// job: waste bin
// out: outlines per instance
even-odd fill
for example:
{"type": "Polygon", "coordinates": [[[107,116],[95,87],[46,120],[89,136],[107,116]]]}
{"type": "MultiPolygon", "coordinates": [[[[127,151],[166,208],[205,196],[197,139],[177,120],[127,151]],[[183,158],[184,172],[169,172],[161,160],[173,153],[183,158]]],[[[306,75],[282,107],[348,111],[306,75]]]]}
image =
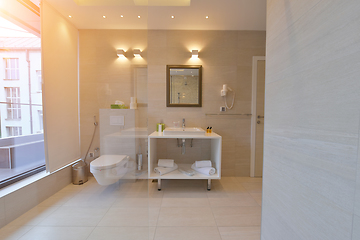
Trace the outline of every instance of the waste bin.
{"type": "Polygon", "coordinates": [[[73,184],[76,185],[80,185],[88,181],[88,178],[86,170],[86,164],[82,161],[80,161],[72,166],[72,176],[73,184]]]}

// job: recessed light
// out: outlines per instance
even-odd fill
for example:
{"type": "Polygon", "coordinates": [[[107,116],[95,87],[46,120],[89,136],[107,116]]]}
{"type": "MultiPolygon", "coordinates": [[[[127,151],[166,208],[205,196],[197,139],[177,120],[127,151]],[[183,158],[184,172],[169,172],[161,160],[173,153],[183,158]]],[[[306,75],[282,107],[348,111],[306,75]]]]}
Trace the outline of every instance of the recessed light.
{"type": "Polygon", "coordinates": [[[174,17],[176,16],[171,16],[172,19],[176,18],[174,17]]]}
{"type": "Polygon", "coordinates": [[[141,17],[139,14],[138,18],[140,19],[141,17]]]}
{"type": "Polygon", "coordinates": [[[208,16],[204,17],[207,19],[210,17],[208,16]]]}
{"type": "Polygon", "coordinates": [[[106,18],[105,14],[103,17],[104,18],[106,18]]]}
{"type": "Polygon", "coordinates": [[[121,18],[123,18],[123,15],[121,15],[121,18]]]}
{"type": "Polygon", "coordinates": [[[70,16],[69,14],[69,18],[72,18],[71,14],[70,16]]]}

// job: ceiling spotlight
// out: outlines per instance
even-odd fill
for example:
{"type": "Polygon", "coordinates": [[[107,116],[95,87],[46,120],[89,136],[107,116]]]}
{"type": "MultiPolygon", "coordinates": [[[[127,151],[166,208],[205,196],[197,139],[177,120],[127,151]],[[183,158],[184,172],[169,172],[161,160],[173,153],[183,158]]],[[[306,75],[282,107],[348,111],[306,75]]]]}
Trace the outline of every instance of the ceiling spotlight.
{"type": "Polygon", "coordinates": [[[70,16],[69,14],[69,18],[72,18],[71,14],[70,16]]]}
{"type": "Polygon", "coordinates": [[[122,49],[117,49],[117,56],[120,57],[125,57],[125,51],[122,49]]]}
{"type": "Polygon", "coordinates": [[[139,49],[133,49],[133,53],[134,57],[139,58],[137,57],[141,57],[141,50],[139,49]]]}
{"type": "Polygon", "coordinates": [[[138,18],[140,19],[141,17],[139,14],[138,18]]]}
{"type": "Polygon", "coordinates": [[[192,50],[192,58],[198,58],[198,50],[192,50]]]}
{"type": "Polygon", "coordinates": [[[176,16],[171,16],[172,19],[176,18],[174,17],[176,16]]]}
{"type": "Polygon", "coordinates": [[[204,17],[207,19],[210,17],[208,16],[204,17]]]}
{"type": "Polygon", "coordinates": [[[121,18],[123,18],[123,15],[121,15],[121,18]]]}
{"type": "Polygon", "coordinates": [[[104,16],[103,14],[103,18],[106,18],[105,14],[104,16]]]}

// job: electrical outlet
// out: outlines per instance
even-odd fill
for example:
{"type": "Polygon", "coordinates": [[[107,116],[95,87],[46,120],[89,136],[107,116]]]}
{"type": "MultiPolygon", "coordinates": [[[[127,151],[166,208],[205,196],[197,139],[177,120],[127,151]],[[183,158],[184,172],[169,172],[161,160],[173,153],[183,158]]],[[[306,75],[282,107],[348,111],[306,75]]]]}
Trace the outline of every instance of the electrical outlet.
{"type": "Polygon", "coordinates": [[[220,108],[220,112],[225,112],[226,111],[226,107],[225,106],[221,106],[220,108]]]}
{"type": "Polygon", "coordinates": [[[90,152],[89,155],[89,157],[94,157],[94,153],[92,152],[90,152]]]}

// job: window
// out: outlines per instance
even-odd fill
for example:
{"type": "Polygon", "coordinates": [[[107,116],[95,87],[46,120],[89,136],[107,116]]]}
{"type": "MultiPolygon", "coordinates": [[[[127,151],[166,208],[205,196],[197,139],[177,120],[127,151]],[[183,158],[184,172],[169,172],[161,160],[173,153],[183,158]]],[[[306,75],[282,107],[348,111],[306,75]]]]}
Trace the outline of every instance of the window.
{"type": "Polygon", "coordinates": [[[41,91],[42,91],[42,79],[41,70],[36,70],[37,79],[38,85],[38,90],[41,91]]]}
{"type": "Polygon", "coordinates": [[[8,80],[18,80],[19,78],[19,59],[17,58],[4,58],[5,72],[5,79],[8,80]]]}
{"type": "Polygon", "coordinates": [[[43,111],[42,110],[38,110],[39,121],[40,125],[40,131],[43,130],[43,111]]]}
{"type": "Polygon", "coordinates": [[[14,126],[7,126],[6,128],[7,132],[7,136],[10,137],[14,136],[18,136],[22,135],[22,127],[14,126]]]}
{"type": "MultiPolygon", "coordinates": [[[[0,54],[0,144],[0,150],[2,150],[0,156],[0,189],[11,184],[37,173],[45,170],[44,136],[43,131],[42,106],[41,75],[41,39],[35,36],[31,33],[13,23],[18,21],[10,16],[6,19],[0,16],[0,29],[6,29],[6,31],[0,31],[2,35],[0,54]],[[25,60],[26,55],[27,63],[25,60]]],[[[25,8],[24,11],[13,17],[23,19],[22,16],[27,15],[25,8]]]]}
{"type": "Polygon", "coordinates": [[[20,88],[18,87],[5,87],[6,94],[7,110],[7,119],[17,120],[21,119],[21,115],[20,96],[20,88]]]}

